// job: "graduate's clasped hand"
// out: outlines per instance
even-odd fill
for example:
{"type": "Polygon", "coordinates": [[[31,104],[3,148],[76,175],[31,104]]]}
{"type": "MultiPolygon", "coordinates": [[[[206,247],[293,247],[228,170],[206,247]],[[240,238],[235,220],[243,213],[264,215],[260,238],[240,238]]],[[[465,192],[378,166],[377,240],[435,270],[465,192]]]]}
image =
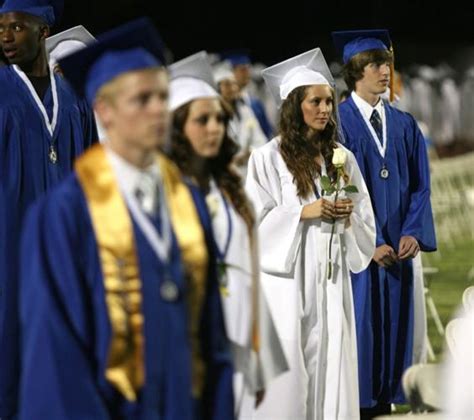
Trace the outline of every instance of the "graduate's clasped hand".
{"type": "Polygon", "coordinates": [[[351,214],[353,209],[354,205],[351,199],[345,198],[346,199],[337,200],[335,204],[336,215],[335,213],[335,215],[336,219],[341,219],[350,217],[351,214]]]}
{"type": "Polygon", "coordinates": [[[418,242],[413,236],[403,236],[400,238],[399,247],[398,257],[400,260],[404,260],[416,257],[420,249],[418,242]]]}
{"type": "Polygon", "coordinates": [[[333,219],[340,219],[347,218],[351,215],[353,208],[353,204],[352,200],[346,198],[334,202],[321,198],[313,202],[304,206],[301,215],[301,220],[316,219],[320,218],[327,222],[332,223],[333,219]]]}
{"type": "Polygon", "coordinates": [[[380,266],[384,268],[390,267],[392,265],[401,261],[416,257],[420,249],[419,245],[416,239],[412,236],[402,236],[399,243],[399,250],[398,255],[393,248],[386,244],[380,246],[376,248],[375,253],[373,258],[376,263],[380,266]]]}

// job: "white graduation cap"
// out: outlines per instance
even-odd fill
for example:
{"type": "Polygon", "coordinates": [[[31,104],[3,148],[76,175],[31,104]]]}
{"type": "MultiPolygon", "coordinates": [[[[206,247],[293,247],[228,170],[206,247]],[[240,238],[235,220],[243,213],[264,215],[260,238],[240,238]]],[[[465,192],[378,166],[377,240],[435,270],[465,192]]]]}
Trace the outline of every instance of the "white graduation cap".
{"type": "Polygon", "coordinates": [[[170,110],[173,111],[192,100],[206,98],[215,98],[220,96],[215,88],[215,82],[213,76],[213,71],[209,61],[206,51],[201,51],[174,63],[168,67],[171,79],[169,91],[170,91],[169,106],[170,110]]]}
{"type": "Polygon", "coordinates": [[[224,80],[230,80],[235,81],[235,76],[230,63],[231,62],[225,61],[219,63],[213,68],[214,79],[217,85],[218,84],[224,80]]]}
{"type": "Polygon", "coordinates": [[[79,25],[49,37],[46,40],[46,48],[50,61],[54,64],[66,56],[86,47],[96,41],[93,35],[82,25],[79,25]]]}
{"type": "Polygon", "coordinates": [[[301,86],[316,85],[327,85],[335,88],[335,82],[320,48],[316,48],[269,67],[262,71],[262,75],[279,108],[282,103],[294,89],[301,86]]]}

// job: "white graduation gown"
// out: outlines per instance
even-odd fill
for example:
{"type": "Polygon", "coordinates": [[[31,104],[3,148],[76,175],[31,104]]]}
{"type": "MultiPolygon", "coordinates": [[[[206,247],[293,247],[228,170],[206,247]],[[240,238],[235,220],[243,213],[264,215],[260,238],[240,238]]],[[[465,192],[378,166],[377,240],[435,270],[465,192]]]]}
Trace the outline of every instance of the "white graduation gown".
{"type": "MultiPolygon", "coordinates": [[[[247,104],[240,100],[237,105],[239,116],[235,115],[233,117],[229,122],[229,132],[233,140],[239,145],[241,153],[246,153],[251,151],[255,148],[262,146],[267,142],[267,139],[261,128],[259,123],[252,110],[247,104]]],[[[241,166],[237,166],[239,173],[244,180],[246,178],[247,162],[244,162],[241,166]]]]}
{"type": "Polygon", "coordinates": [[[229,201],[225,203],[225,199],[214,182],[211,182],[211,189],[206,199],[210,211],[215,239],[218,247],[224,253],[226,242],[230,231],[231,235],[227,252],[224,258],[227,267],[226,272],[227,284],[225,292],[221,294],[227,334],[231,342],[234,358],[234,366],[236,373],[234,377],[234,389],[236,412],[236,418],[245,419],[251,412],[255,402],[255,391],[268,388],[271,380],[289,369],[288,365],[272,319],[265,296],[261,292],[259,272],[257,235],[256,229],[251,241],[246,224],[229,201]],[[258,356],[252,349],[252,332],[254,307],[258,307],[258,316],[260,350],[258,356]],[[232,226],[230,230],[226,203],[232,226]],[[258,300],[253,301],[254,292],[258,300]]]}
{"type": "MultiPolygon", "coordinates": [[[[293,178],[278,150],[279,138],[275,139],[252,153],[249,163],[246,189],[255,207],[259,221],[259,232],[261,251],[262,286],[269,303],[271,312],[291,370],[278,378],[272,384],[261,407],[256,410],[254,418],[259,419],[317,420],[359,419],[357,355],[356,338],[350,271],[359,272],[365,269],[371,261],[375,248],[375,221],[368,192],[353,154],[346,149],[348,157],[346,171],[350,177],[350,182],[358,187],[357,201],[350,219],[351,225],[341,234],[334,235],[332,247],[334,264],[332,280],[327,280],[327,258],[330,233],[321,232],[321,220],[301,221],[300,216],[303,206],[316,200],[316,196],[312,194],[308,199],[299,199],[293,178]]],[[[315,184],[320,188],[318,179],[315,184]]]]}

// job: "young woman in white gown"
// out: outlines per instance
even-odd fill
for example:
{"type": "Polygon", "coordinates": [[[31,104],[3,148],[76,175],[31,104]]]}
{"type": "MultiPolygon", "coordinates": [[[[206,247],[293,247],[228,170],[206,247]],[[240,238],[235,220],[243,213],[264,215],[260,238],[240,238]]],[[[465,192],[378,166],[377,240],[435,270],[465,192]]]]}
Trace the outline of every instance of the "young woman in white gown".
{"type": "Polygon", "coordinates": [[[259,227],[262,284],[291,370],[276,379],[262,404],[255,412],[256,419],[320,420],[359,419],[356,336],[350,273],[365,270],[373,255],[375,244],[375,221],[367,190],[354,156],[340,142],[333,79],[320,50],[317,48],[265,69],[262,74],[280,107],[279,135],[267,144],[253,151],[249,162],[246,189],[256,209],[259,227]],[[344,183],[355,185],[359,191],[334,202],[332,198],[324,195],[321,184],[321,175],[327,175],[334,181],[336,174],[333,155],[336,148],[346,159],[344,167],[344,183]],[[338,220],[336,232],[332,240],[332,273],[328,279],[329,244],[332,220],[338,220]]]}
{"type": "Polygon", "coordinates": [[[205,193],[214,232],[220,277],[225,324],[232,347],[236,374],[234,378],[234,390],[237,418],[248,418],[247,413],[262,400],[269,381],[286,370],[288,366],[264,297],[259,291],[259,265],[254,211],[243,187],[240,177],[230,164],[239,148],[227,134],[229,116],[218,93],[213,86],[212,71],[205,52],[200,52],[177,62],[168,67],[171,75],[170,90],[170,107],[173,114],[170,154],[184,175],[205,193]]]}

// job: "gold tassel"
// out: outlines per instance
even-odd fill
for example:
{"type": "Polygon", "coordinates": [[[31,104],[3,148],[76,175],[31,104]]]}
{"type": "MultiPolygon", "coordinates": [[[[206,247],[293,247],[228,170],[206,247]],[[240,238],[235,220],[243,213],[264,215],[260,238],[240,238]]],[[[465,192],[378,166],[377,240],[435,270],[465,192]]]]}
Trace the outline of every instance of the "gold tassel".
{"type": "Polygon", "coordinates": [[[390,79],[389,83],[390,95],[389,97],[390,103],[393,103],[395,97],[394,86],[395,73],[394,60],[394,55],[393,44],[390,45],[390,50],[392,54],[392,60],[390,66],[390,79]]]}

